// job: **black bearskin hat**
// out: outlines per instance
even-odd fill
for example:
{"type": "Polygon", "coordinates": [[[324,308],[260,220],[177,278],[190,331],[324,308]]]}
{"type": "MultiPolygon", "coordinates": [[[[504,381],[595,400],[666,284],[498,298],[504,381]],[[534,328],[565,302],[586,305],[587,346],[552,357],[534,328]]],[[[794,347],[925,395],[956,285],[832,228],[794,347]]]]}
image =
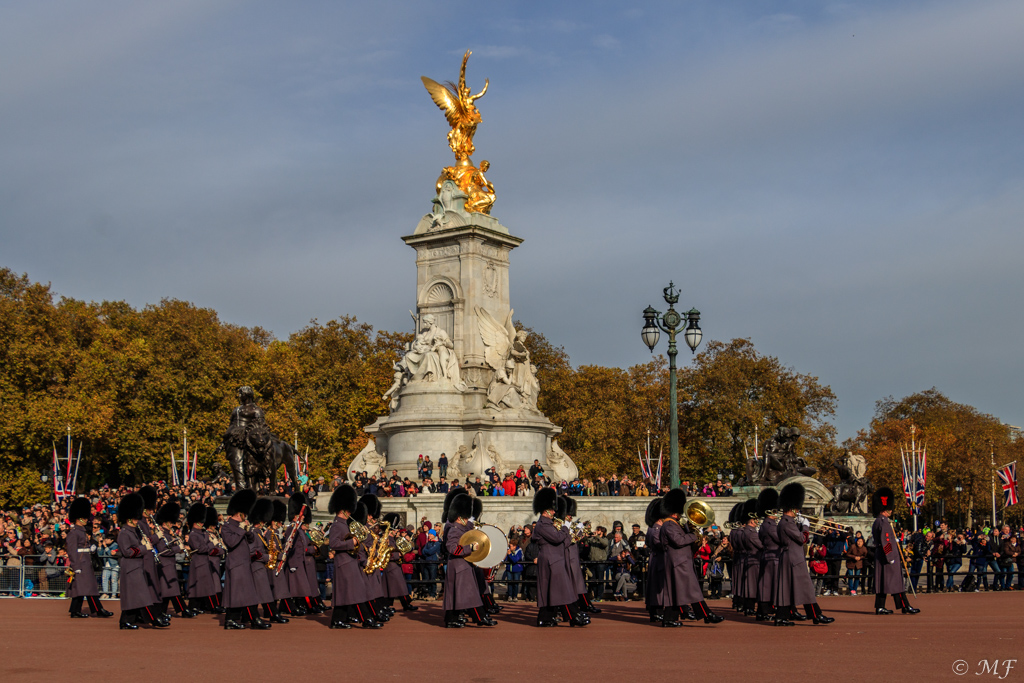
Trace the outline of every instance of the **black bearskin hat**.
{"type": "Polygon", "coordinates": [[[566,506],[565,515],[570,515],[575,518],[577,514],[577,503],[572,497],[568,496],[563,496],[566,506]]]}
{"type": "Polygon", "coordinates": [[[750,498],[743,503],[741,519],[739,520],[742,524],[746,524],[752,519],[757,519],[757,498],[750,498]]]}
{"type": "Polygon", "coordinates": [[[783,487],[779,495],[779,508],[784,511],[793,510],[798,510],[803,507],[806,493],[803,485],[793,482],[783,487]]]}
{"type": "Polygon", "coordinates": [[[651,500],[645,512],[645,523],[647,527],[653,527],[658,520],[663,518],[662,504],[662,499],[659,497],[651,500]]]}
{"type": "Polygon", "coordinates": [[[567,504],[564,496],[558,496],[556,500],[556,506],[555,517],[560,519],[564,519],[566,514],[567,508],[567,504]]]}
{"type": "Polygon", "coordinates": [[[686,507],[687,497],[684,491],[678,487],[669,491],[663,498],[663,505],[664,509],[668,515],[675,514],[684,514],[686,507]]]}
{"type": "Polygon", "coordinates": [[[382,521],[390,524],[390,528],[394,530],[398,529],[401,525],[401,518],[400,514],[393,512],[385,513],[382,517],[382,521]]]}
{"type": "Polygon", "coordinates": [[[209,528],[217,526],[219,519],[219,513],[214,506],[208,506],[206,509],[206,517],[204,523],[204,528],[209,528]]]}
{"type": "Polygon", "coordinates": [[[274,507],[272,499],[263,496],[255,501],[248,513],[248,518],[250,522],[254,524],[261,523],[266,524],[270,522],[273,516],[274,507]]]}
{"type": "Polygon", "coordinates": [[[558,495],[556,491],[548,486],[538,489],[534,497],[532,509],[535,514],[540,514],[549,510],[557,510],[557,501],[558,495]]]}
{"type": "Polygon", "coordinates": [[[763,518],[767,517],[767,512],[778,509],[779,501],[779,492],[773,488],[766,488],[759,493],[757,500],[757,513],[758,517],[763,518]]]}
{"type": "Polygon", "coordinates": [[[348,484],[341,484],[333,492],[328,505],[328,509],[329,513],[334,514],[341,512],[353,513],[357,500],[355,488],[348,484]]]}
{"type": "Polygon", "coordinates": [[[123,524],[129,521],[141,519],[144,509],[144,502],[141,496],[137,493],[131,493],[123,497],[118,504],[117,513],[118,523],[123,524]]]}
{"type": "Polygon", "coordinates": [[[359,499],[366,507],[368,516],[374,519],[379,519],[382,507],[379,498],[374,494],[366,494],[359,499]]]}
{"type": "Polygon", "coordinates": [[[187,510],[186,521],[187,527],[190,531],[196,523],[205,523],[206,515],[206,506],[201,503],[195,503],[187,510]]]}
{"type": "Polygon", "coordinates": [[[277,498],[273,498],[273,513],[272,522],[285,523],[287,518],[287,504],[277,498]]]}
{"type": "Polygon", "coordinates": [[[307,506],[304,511],[302,523],[304,524],[308,524],[312,523],[312,507],[307,506]]]}
{"type": "Polygon", "coordinates": [[[472,497],[473,505],[473,513],[472,515],[475,521],[479,522],[481,518],[483,509],[483,501],[478,497],[472,497]]]}
{"type": "Polygon", "coordinates": [[[449,489],[449,490],[445,497],[442,514],[442,522],[447,521],[449,508],[452,501],[457,495],[465,493],[465,489],[460,486],[456,486],[449,489]]]}
{"type": "Polygon", "coordinates": [[[68,516],[72,524],[79,519],[89,519],[91,516],[91,504],[89,499],[84,497],[78,497],[70,504],[68,516]]]}
{"type": "Polygon", "coordinates": [[[175,502],[169,502],[161,506],[155,518],[157,524],[163,524],[167,522],[177,522],[180,516],[181,509],[179,504],[175,502]]]}
{"type": "Polygon", "coordinates": [[[256,492],[250,489],[243,489],[236,492],[229,501],[227,509],[227,515],[231,516],[237,513],[243,513],[247,514],[256,501],[257,497],[256,492]]]}
{"type": "Polygon", "coordinates": [[[142,487],[137,491],[142,498],[144,503],[144,509],[147,510],[155,511],[157,502],[157,493],[154,487],[147,485],[142,487]]]}
{"type": "Polygon", "coordinates": [[[300,512],[302,506],[308,504],[306,497],[302,492],[296,492],[290,497],[288,505],[288,519],[290,520],[295,518],[300,512]]]}
{"type": "Polygon", "coordinates": [[[365,504],[361,502],[358,502],[351,516],[351,519],[361,524],[366,525],[368,520],[367,511],[365,504]]]}
{"type": "Polygon", "coordinates": [[[472,515],[473,509],[473,499],[467,494],[463,493],[453,498],[449,507],[447,521],[453,523],[460,518],[468,519],[472,515]]]}
{"type": "Polygon", "coordinates": [[[888,487],[880,487],[873,493],[872,500],[872,514],[877,516],[882,512],[886,510],[894,510],[896,501],[894,491],[888,487]]]}

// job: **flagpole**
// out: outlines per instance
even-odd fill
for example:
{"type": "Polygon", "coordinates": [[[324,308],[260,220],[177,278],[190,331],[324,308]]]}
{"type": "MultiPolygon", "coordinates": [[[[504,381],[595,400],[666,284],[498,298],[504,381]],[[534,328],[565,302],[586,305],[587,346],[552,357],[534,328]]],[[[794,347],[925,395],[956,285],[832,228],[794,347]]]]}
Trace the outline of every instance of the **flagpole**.
{"type": "Polygon", "coordinates": [[[998,528],[997,515],[995,492],[995,476],[994,445],[992,441],[990,441],[991,482],[991,493],[992,515],[992,528],[998,528]]]}
{"type": "Polygon", "coordinates": [[[65,485],[70,480],[71,474],[72,443],[71,442],[71,426],[67,424],[67,463],[65,479],[65,485]]]}
{"type": "Polygon", "coordinates": [[[72,484],[71,492],[74,493],[77,487],[77,478],[79,470],[80,464],[81,455],[82,447],[82,441],[80,444],[77,458],[76,459],[75,467],[74,476],[72,484]]]}

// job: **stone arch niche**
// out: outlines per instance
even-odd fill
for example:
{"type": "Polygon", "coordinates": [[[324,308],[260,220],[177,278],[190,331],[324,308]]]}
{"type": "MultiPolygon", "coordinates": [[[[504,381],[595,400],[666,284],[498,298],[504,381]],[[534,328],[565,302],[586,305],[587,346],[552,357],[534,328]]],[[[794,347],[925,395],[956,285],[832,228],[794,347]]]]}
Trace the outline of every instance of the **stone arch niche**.
{"type": "Polygon", "coordinates": [[[418,307],[421,318],[427,314],[432,314],[438,326],[447,332],[448,336],[454,340],[455,336],[455,323],[454,307],[456,298],[454,289],[447,281],[437,281],[427,287],[423,300],[418,307]]]}

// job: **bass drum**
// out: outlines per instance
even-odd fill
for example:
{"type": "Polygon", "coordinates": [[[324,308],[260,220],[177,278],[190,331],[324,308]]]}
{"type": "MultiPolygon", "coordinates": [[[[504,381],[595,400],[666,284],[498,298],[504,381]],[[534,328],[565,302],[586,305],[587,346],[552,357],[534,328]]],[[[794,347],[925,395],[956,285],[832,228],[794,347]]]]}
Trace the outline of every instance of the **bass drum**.
{"type": "Polygon", "coordinates": [[[478,523],[475,528],[483,533],[488,537],[489,543],[489,547],[486,556],[482,559],[476,562],[475,565],[484,569],[490,569],[498,566],[504,559],[508,553],[508,542],[506,536],[498,527],[491,525],[478,523]]]}

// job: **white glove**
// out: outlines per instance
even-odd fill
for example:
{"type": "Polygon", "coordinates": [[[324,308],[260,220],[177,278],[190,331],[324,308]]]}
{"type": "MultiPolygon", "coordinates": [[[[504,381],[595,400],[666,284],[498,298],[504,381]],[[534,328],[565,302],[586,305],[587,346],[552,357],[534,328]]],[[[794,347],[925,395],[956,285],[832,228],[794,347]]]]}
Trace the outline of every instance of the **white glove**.
{"type": "Polygon", "coordinates": [[[76,574],[81,573],[81,570],[75,570],[74,573],[76,574]]]}
{"type": "Polygon", "coordinates": [[[294,568],[289,568],[289,572],[291,573],[295,573],[297,570],[297,568],[296,568],[292,567],[294,568]]]}
{"type": "Polygon", "coordinates": [[[95,544],[90,546],[90,552],[96,552],[97,548],[97,547],[95,544]]]}
{"type": "Polygon", "coordinates": [[[890,560],[889,559],[888,564],[890,564],[890,565],[895,563],[895,561],[894,560],[890,560]]]}

